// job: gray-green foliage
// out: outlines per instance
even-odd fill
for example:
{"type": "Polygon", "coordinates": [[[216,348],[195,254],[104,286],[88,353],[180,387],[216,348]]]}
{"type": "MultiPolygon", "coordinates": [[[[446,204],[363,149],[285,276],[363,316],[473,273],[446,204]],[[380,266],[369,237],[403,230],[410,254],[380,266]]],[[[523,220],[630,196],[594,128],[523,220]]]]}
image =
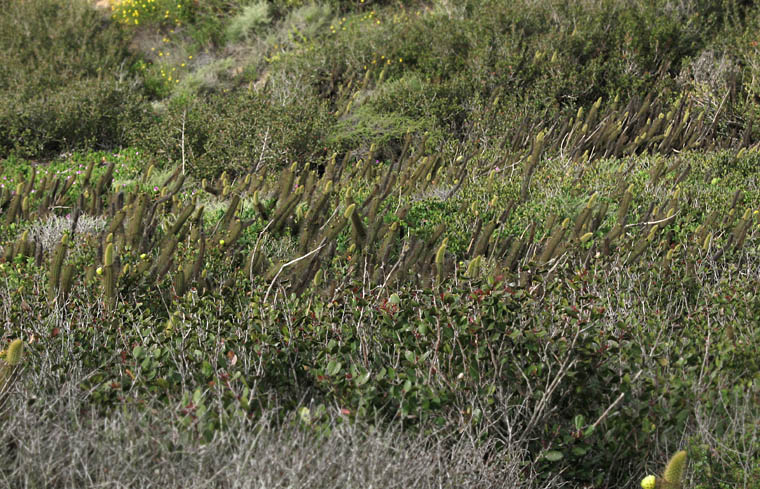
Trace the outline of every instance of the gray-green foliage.
{"type": "Polygon", "coordinates": [[[241,11],[231,19],[225,31],[228,42],[236,42],[245,41],[258,34],[260,30],[268,25],[271,21],[268,1],[258,1],[243,7],[241,11]]]}

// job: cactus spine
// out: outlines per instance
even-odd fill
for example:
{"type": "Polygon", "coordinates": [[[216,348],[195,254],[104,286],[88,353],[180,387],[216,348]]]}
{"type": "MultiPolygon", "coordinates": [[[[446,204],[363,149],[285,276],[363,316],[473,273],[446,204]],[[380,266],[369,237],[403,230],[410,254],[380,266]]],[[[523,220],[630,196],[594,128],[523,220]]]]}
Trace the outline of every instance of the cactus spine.
{"type": "Polygon", "coordinates": [[[569,222],[569,220],[565,219],[562,224],[555,229],[540,256],[539,261],[540,264],[545,264],[552,259],[556,250],[564,235],[569,222]]]}
{"type": "Polygon", "coordinates": [[[354,202],[345,210],[344,217],[351,220],[354,240],[357,248],[362,248],[367,238],[367,231],[361,218],[356,211],[356,205],[354,202]]]}
{"type": "Polygon", "coordinates": [[[185,207],[176,220],[170,229],[168,234],[176,235],[193,212],[195,209],[195,198],[193,201],[185,207]]]}
{"type": "Polygon", "coordinates": [[[6,224],[10,224],[15,221],[15,219],[21,205],[23,187],[23,183],[19,183],[16,187],[16,192],[14,196],[11,201],[9,209],[6,215],[6,224]]]}
{"type": "Polygon", "coordinates": [[[73,264],[67,264],[62,267],[60,275],[59,289],[64,299],[68,296],[71,289],[73,275],[75,268],[73,264]]]}

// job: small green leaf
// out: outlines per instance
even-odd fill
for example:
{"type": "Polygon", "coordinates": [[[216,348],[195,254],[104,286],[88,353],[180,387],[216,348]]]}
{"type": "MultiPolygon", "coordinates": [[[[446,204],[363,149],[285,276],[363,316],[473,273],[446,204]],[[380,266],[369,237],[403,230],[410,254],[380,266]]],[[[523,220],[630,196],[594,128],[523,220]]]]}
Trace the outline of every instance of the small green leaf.
{"type": "Polygon", "coordinates": [[[546,452],[545,451],[544,458],[552,462],[556,462],[564,458],[564,456],[562,452],[555,450],[551,450],[546,452]]]}
{"type": "Polygon", "coordinates": [[[213,368],[211,364],[207,361],[204,360],[201,366],[201,371],[204,376],[208,378],[212,376],[213,372],[213,368]]]}
{"type": "Polygon", "coordinates": [[[356,384],[357,386],[361,386],[367,383],[370,377],[370,373],[368,370],[367,372],[359,376],[356,380],[356,384]]]}
{"type": "Polygon", "coordinates": [[[482,414],[482,413],[481,409],[477,408],[475,408],[472,413],[472,421],[473,423],[477,423],[481,420],[482,414]]]}
{"type": "Polygon", "coordinates": [[[342,366],[341,362],[335,361],[336,360],[332,360],[328,363],[327,368],[327,374],[331,376],[334,376],[340,372],[342,366]]]}
{"type": "Polygon", "coordinates": [[[584,456],[588,451],[588,448],[584,446],[574,446],[571,450],[573,454],[574,455],[578,457],[584,456]]]}
{"type": "Polygon", "coordinates": [[[417,362],[416,361],[415,355],[412,351],[406,350],[404,354],[406,359],[408,362],[413,364],[417,362]]]}

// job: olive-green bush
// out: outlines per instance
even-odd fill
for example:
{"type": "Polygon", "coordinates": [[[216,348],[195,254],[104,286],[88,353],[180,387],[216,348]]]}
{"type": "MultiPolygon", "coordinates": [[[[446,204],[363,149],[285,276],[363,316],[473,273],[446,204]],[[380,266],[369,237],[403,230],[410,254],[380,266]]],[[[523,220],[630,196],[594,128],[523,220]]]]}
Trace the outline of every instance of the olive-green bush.
{"type": "Polygon", "coordinates": [[[186,161],[190,173],[199,178],[217,177],[225,170],[231,175],[242,174],[265,168],[281,168],[294,162],[303,164],[325,153],[323,142],[331,118],[324,105],[315,99],[293,100],[278,104],[265,92],[243,89],[227,93],[222,92],[199,98],[178,98],[171,101],[165,111],[159,115],[146,117],[130,134],[130,141],[160,156],[171,164],[179,163],[182,159],[183,125],[186,161]]]}
{"type": "Polygon", "coordinates": [[[3,14],[0,18],[0,104],[0,157],[6,157],[11,153],[27,157],[48,156],[79,147],[113,147],[125,142],[125,122],[136,117],[142,104],[139,83],[132,81],[129,71],[133,58],[128,51],[129,36],[83,0],[62,3],[50,0],[33,0],[21,2],[2,2],[3,14]]]}

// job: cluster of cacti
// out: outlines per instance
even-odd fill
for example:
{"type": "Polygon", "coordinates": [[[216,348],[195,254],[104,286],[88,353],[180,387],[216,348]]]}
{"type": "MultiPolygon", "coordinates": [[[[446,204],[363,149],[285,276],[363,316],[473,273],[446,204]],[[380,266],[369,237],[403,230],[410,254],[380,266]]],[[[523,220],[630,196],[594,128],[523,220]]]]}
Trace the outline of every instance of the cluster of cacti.
{"type": "Polygon", "coordinates": [[[640,482],[643,489],[681,489],[683,474],[686,465],[687,457],[687,452],[682,450],[673,455],[667,465],[661,477],[650,475],[646,477],[640,482]]]}
{"type": "MultiPolygon", "coordinates": [[[[32,167],[28,180],[17,183],[15,188],[6,187],[0,188],[0,208],[3,212],[5,224],[9,224],[22,220],[28,220],[43,217],[49,213],[51,209],[64,207],[72,197],[68,194],[76,181],[76,175],[72,175],[67,178],[57,177],[51,173],[38,180],[36,168],[32,167]]],[[[93,170],[91,165],[86,176],[93,170]]]]}
{"type": "MultiPolygon", "coordinates": [[[[551,214],[542,222],[530,222],[525,230],[512,234],[503,231],[514,209],[529,197],[531,181],[555,133],[545,130],[535,136],[523,166],[518,198],[506,205],[493,198],[486,208],[502,208],[499,217],[479,213],[474,202],[465,201],[474,220],[469,227],[465,249],[453,249],[447,238],[453,230],[441,223],[425,238],[407,232],[403,224],[414,198],[440,179],[454,183],[447,197],[457,192],[470,167],[470,157],[462,156],[444,166],[439,155],[425,155],[425,137],[416,141],[408,134],[397,157],[388,165],[374,163],[375,146],[355,162],[332,156],[321,171],[292,164],[270,179],[263,174],[247,174],[231,180],[226,174],[200,185],[201,193],[184,199],[185,179],[179,166],[155,192],[140,186],[126,193],[112,188],[114,163],[109,163],[96,182],[92,178],[94,163],[89,164],[77,195],[68,195],[74,181],[47,176],[18,184],[14,192],[2,191],[0,201],[7,223],[59,211],[54,208],[65,202],[73,217],[70,231],[50,253],[48,295],[51,301],[67,296],[82,271],[85,284],[99,284],[105,301],[112,304],[124,289],[134,283],[157,284],[169,276],[176,297],[193,288],[202,292],[215,285],[205,271],[210,256],[226,256],[230,265],[250,277],[261,276],[269,282],[276,278],[298,293],[312,284],[326,282],[330,291],[342,277],[333,276],[326,265],[337,259],[348,262],[343,278],[359,274],[371,284],[388,285],[409,280],[429,287],[445,282],[461,259],[463,276],[475,280],[483,273],[517,273],[523,286],[543,270],[550,270],[562,255],[575,255],[585,263],[596,257],[620,257],[632,265],[649,251],[660,256],[663,265],[668,266],[683,253],[717,256],[729,249],[740,249],[753,229],[758,211],[741,208],[742,193],[737,191],[726,216],[713,211],[694,232],[694,246],[678,247],[668,226],[678,216],[685,199],[680,185],[691,169],[679,158],[669,165],[660,157],[650,166],[647,187],[668,193],[660,203],[651,198],[644,213],[638,198],[645,190],[630,183],[632,167],[621,163],[611,190],[592,194],[572,216],[551,214]],[[95,252],[94,262],[79,270],[64,261],[80,215],[93,213],[107,218],[107,225],[99,235],[86,238],[95,252]],[[274,260],[265,252],[265,242],[287,236],[296,243],[297,255],[274,260]],[[203,198],[225,200],[227,209],[213,227],[205,228],[203,198]],[[257,222],[265,223],[256,243],[245,250],[240,240],[247,228],[257,222]],[[253,219],[242,218],[244,205],[252,206],[253,219]],[[345,235],[345,248],[336,244],[345,235]],[[357,184],[363,186],[358,199],[357,184]]],[[[599,100],[584,117],[582,110],[570,126],[567,140],[585,150],[592,134],[609,132],[598,128],[618,116],[648,133],[672,126],[667,136],[694,134],[695,127],[683,100],[659,122],[643,121],[654,104],[648,99],[638,105],[631,103],[620,116],[616,101],[605,116],[599,100]]],[[[18,256],[33,257],[41,264],[45,250],[25,233],[2,251],[6,261],[18,256]]],[[[481,183],[492,192],[498,181],[494,170],[481,183]]],[[[232,272],[220,285],[235,283],[232,272]]],[[[145,183],[154,170],[152,166],[142,175],[145,183]]]]}
{"type": "MultiPolygon", "coordinates": [[[[592,159],[618,157],[647,152],[665,154],[694,148],[715,149],[718,142],[716,121],[720,119],[720,112],[711,115],[710,120],[706,120],[704,111],[700,109],[696,101],[684,96],[673,102],[663,101],[651,93],[643,98],[633,98],[624,106],[617,97],[605,107],[600,97],[587,112],[581,107],[573,117],[534,124],[527,117],[517,130],[504,138],[503,146],[526,149],[521,196],[523,201],[527,198],[529,182],[536,166],[536,158],[543,151],[562,155],[578,162],[585,163],[592,159]],[[532,137],[537,131],[538,137],[532,137]]],[[[743,132],[730,135],[733,140],[740,141],[742,150],[750,146],[749,127],[744,127],[743,132]]],[[[752,149],[760,147],[756,143],[752,149]]]]}
{"type": "Polygon", "coordinates": [[[68,236],[64,235],[53,252],[51,257],[48,278],[48,298],[52,301],[59,297],[65,298],[70,291],[74,272],[74,266],[70,264],[64,264],[65,257],[68,249],[68,236]]]}
{"type": "Polygon", "coordinates": [[[37,264],[41,263],[43,250],[41,245],[29,239],[29,235],[28,231],[25,231],[14,243],[7,246],[3,251],[2,258],[6,261],[10,261],[17,257],[34,257],[37,264]]]}

